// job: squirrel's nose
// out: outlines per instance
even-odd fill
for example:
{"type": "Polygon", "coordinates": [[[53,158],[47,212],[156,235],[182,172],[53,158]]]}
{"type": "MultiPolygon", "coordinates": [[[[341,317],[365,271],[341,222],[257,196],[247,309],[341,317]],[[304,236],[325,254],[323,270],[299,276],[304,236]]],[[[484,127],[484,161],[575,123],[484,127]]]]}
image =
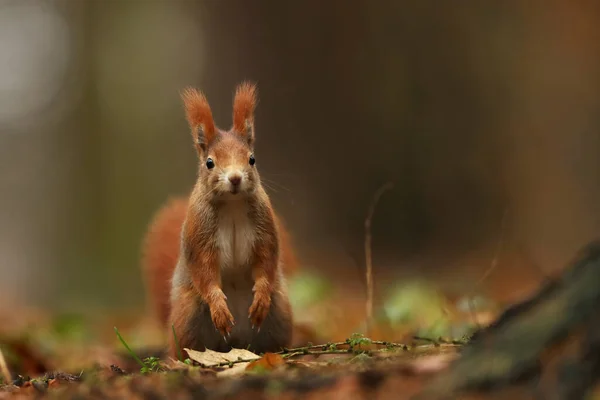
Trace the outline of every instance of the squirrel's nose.
{"type": "Polygon", "coordinates": [[[228,176],[228,178],[232,185],[237,186],[241,183],[241,181],[242,177],[240,175],[236,174],[233,174],[228,176]]]}

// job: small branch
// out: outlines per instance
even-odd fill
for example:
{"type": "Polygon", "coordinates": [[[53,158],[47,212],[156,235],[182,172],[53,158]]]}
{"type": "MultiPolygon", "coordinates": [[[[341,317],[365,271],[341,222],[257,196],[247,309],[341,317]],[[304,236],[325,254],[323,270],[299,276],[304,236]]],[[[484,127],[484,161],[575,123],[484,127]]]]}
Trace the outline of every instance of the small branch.
{"type": "Polygon", "coordinates": [[[505,208],[502,219],[500,233],[495,253],[490,266],[483,275],[476,283],[468,300],[469,309],[471,313],[473,319],[478,328],[482,328],[481,327],[477,319],[477,315],[474,307],[472,299],[474,296],[476,290],[483,281],[496,269],[501,252],[503,248],[504,242],[505,231],[508,214],[508,208],[505,208]]]}
{"type": "Polygon", "coordinates": [[[499,239],[497,245],[496,251],[493,258],[490,266],[476,284],[476,287],[480,285],[495,269],[497,266],[500,255],[503,248],[505,232],[507,218],[508,216],[508,208],[506,208],[504,212],[501,224],[501,229],[499,239]]]}
{"type": "Polygon", "coordinates": [[[370,344],[381,346],[385,346],[385,348],[375,349],[376,350],[354,349],[352,346],[345,342],[332,343],[323,345],[313,346],[302,348],[294,349],[288,353],[284,353],[278,352],[285,358],[289,358],[304,355],[340,354],[359,354],[364,353],[371,354],[383,352],[387,351],[391,348],[398,348],[406,351],[438,347],[442,345],[453,347],[461,346],[465,344],[461,341],[440,339],[438,342],[432,339],[419,338],[422,340],[430,341],[432,344],[409,346],[405,344],[380,341],[371,341],[370,344]],[[350,346],[347,348],[341,349],[336,346],[350,346]],[[314,348],[323,350],[310,350],[314,348]]]}
{"type": "MultiPolygon", "coordinates": [[[[343,342],[337,342],[315,345],[310,345],[308,346],[289,349],[285,349],[277,354],[297,353],[310,354],[305,352],[316,349],[326,350],[327,349],[338,349],[339,346],[351,346],[348,340],[343,342]]],[[[391,347],[395,347],[399,348],[408,349],[408,347],[406,344],[398,343],[383,341],[377,341],[369,340],[368,344],[391,347]]]]}
{"type": "Polygon", "coordinates": [[[250,358],[246,359],[238,358],[237,360],[231,361],[226,361],[219,363],[206,366],[206,368],[216,368],[229,366],[230,368],[235,364],[251,362],[256,361],[261,359],[261,357],[253,357],[255,358],[250,358]]]}
{"type": "Polygon", "coordinates": [[[367,333],[369,335],[371,334],[373,306],[373,284],[372,271],[371,230],[372,220],[375,208],[380,198],[384,193],[384,192],[393,188],[393,183],[388,182],[376,191],[372,199],[365,222],[365,247],[366,269],[365,273],[367,290],[366,311],[367,333]]]}
{"type": "Polygon", "coordinates": [[[1,349],[0,350],[0,372],[5,384],[9,385],[12,381],[12,377],[7,365],[5,358],[1,349]]]}
{"type": "Polygon", "coordinates": [[[439,346],[441,344],[459,345],[463,345],[467,342],[463,340],[450,339],[450,340],[440,337],[437,339],[423,337],[417,336],[413,336],[413,339],[416,340],[429,342],[435,345],[435,346],[439,346]]]}
{"type": "MultiPolygon", "coordinates": [[[[307,346],[289,349],[274,353],[280,355],[286,359],[290,359],[294,357],[309,355],[316,356],[332,354],[349,355],[366,354],[370,355],[385,352],[392,348],[399,348],[406,351],[445,346],[446,347],[453,347],[462,346],[464,343],[457,341],[445,341],[441,339],[437,343],[434,339],[418,338],[432,342],[432,344],[410,346],[400,343],[381,341],[372,341],[369,339],[363,344],[367,345],[386,346],[383,348],[372,350],[360,349],[361,344],[353,345],[349,340],[342,342],[338,342],[307,346]]],[[[263,358],[259,356],[253,358],[239,359],[232,361],[225,361],[207,366],[206,368],[231,367],[235,364],[253,362],[263,358]]]]}

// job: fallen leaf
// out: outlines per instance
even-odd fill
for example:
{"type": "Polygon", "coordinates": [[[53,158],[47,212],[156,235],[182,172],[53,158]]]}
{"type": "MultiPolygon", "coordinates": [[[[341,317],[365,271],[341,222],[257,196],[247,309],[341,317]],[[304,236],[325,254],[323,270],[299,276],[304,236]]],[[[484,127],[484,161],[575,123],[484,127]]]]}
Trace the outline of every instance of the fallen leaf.
{"type": "Polygon", "coordinates": [[[185,348],[184,350],[188,353],[190,359],[199,363],[204,367],[216,367],[220,364],[242,360],[247,360],[248,362],[260,359],[260,357],[252,352],[244,349],[238,349],[234,348],[226,353],[218,352],[207,349],[202,352],[185,348]]]}
{"type": "Polygon", "coordinates": [[[270,353],[266,353],[263,357],[258,360],[250,362],[246,367],[246,371],[252,371],[256,372],[261,371],[270,371],[285,364],[286,363],[282,356],[278,354],[270,353]]]}
{"type": "Polygon", "coordinates": [[[190,359],[198,363],[205,368],[221,368],[218,372],[218,376],[229,376],[242,374],[245,372],[245,368],[251,361],[260,360],[259,356],[247,350],[234,348],[226,353],[218,352],[207,349],[202,352],[185,348],[184,350],[186,351],[190,359]],[[245,360],[242,362],[239,360],[245,360]]]}

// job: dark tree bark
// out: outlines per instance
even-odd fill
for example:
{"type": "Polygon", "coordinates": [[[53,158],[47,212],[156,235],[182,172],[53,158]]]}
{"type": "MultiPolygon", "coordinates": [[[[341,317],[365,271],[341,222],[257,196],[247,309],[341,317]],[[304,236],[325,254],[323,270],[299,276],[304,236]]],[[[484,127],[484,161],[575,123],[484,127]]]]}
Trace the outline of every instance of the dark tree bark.
{"type": "Polygon", "coordinates": [[[519,386],[533,396],[546,399],[570,399],[581,398],[591,391],[600,373],[600,242],[593,242],[586,246],[558,279],[548,282],[531,298],[508,309],[491,325],[475,334],[470,344],[466,346],[461,357],[442,374],[436,377],[422,395],[425,399],[442,398],[466,391],[500,391],[519,386]]]}

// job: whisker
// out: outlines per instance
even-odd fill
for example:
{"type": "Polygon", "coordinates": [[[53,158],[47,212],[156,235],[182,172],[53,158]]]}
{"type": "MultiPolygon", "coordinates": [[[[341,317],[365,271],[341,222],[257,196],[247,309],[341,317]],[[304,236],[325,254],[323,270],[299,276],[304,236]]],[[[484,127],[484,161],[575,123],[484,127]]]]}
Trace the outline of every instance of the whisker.
{"type": "Polygon", "coordinates": [[[265,181],[263,179],[262,183],[264,187],[265,186],[268,189],[275,192],[275,193],[279,193],[276,189],[271,186],[265,181]]]}
{"type": "Polygon", "coordinates": [[[205,194],[208,195],[209,195],[213,193],[218,190],[218,186],[216,186],[212,188],[205,194]]]}
{"type": "Polygon", "coordinates": [[[282,185],[275,181],[265,178],[261,178],[264,183],[268,182],[269,183],[273,185],[275,185],[284,190],[290,192],[292,191],[288,188],[282,185]]]}

